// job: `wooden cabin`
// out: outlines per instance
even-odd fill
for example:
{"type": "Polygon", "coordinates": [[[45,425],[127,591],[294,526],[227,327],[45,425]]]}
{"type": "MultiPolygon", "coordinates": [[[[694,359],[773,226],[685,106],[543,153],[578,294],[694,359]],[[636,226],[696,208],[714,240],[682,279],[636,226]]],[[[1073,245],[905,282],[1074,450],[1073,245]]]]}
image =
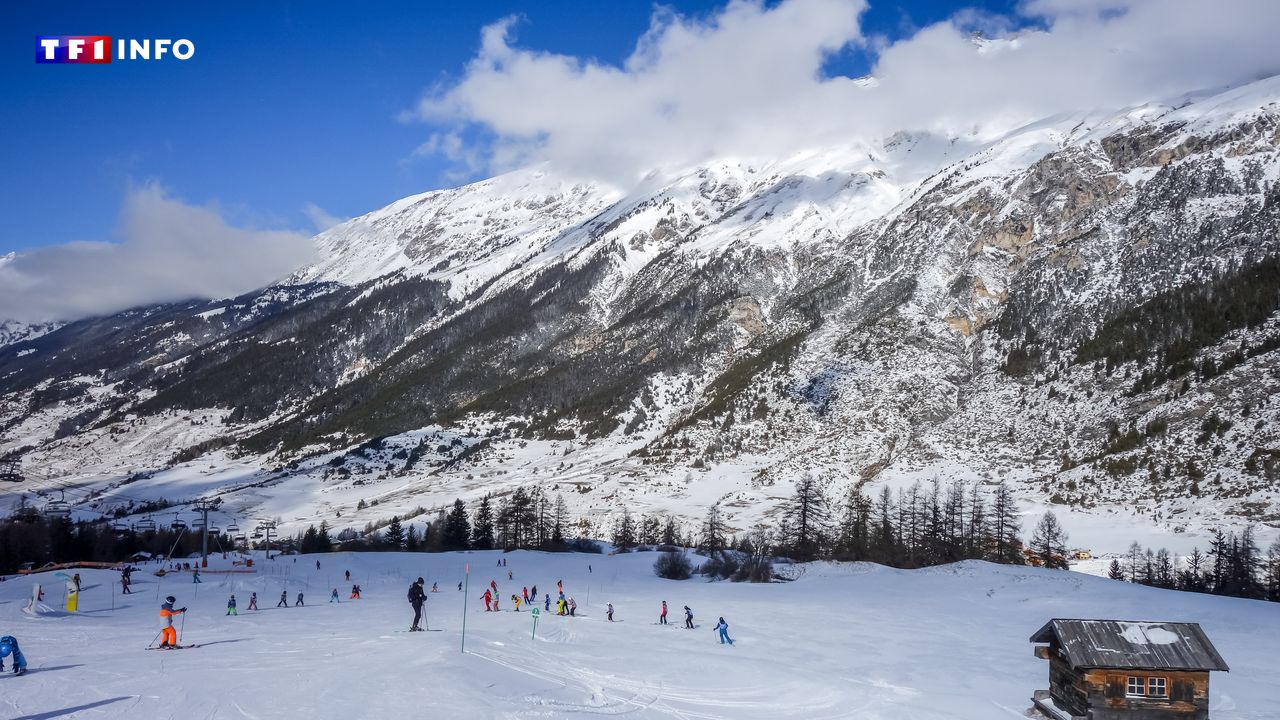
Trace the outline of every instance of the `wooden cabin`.
{"type": "Polygon", "coordinates": [[[1053,619],[1031,636],[1036,657],[1049,661],[1049,690],[1036,690],[1033,699],[1036,709],[1052,720],[1206,720],[1209,716],[1209,672],[1229,670],[1227,665],[1197,623],[1063,619],[1053,619]]]}

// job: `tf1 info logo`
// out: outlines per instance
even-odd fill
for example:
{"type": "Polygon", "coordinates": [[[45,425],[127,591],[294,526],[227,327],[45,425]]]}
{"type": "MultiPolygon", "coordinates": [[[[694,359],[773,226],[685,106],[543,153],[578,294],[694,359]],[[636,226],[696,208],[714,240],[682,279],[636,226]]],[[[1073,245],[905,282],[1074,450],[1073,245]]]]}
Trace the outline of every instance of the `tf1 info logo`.
{"type": "Polygon", "coordinates": [[[113,43],[112,36],[36,36],[36,62],[40,64],[108,64],[116,60],[160,60],[168,56],[181,60],[189,60],[195,53],[194,43],[187,39],[134,39],[116,38],[113,43]]]}

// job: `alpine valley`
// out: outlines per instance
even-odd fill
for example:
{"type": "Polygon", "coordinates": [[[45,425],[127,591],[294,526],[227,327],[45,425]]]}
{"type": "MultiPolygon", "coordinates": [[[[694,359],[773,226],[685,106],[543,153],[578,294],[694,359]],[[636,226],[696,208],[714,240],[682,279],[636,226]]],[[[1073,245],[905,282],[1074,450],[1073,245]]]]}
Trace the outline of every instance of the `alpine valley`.
{"type": "Polygon", "coordinates": [[[563,495],[588,534],[603,535],[617,513],[668,512],[693,521],[718,501],[728,526],[740,532],[772,524],[797,479],[811,473],[833,499],[857,483],[872,493],[934,480],[1011,485],[1028,513],[1054,505],[1077,546],[1117,553],[1134,540],[1207,547],[1206,528],[1251,526],[1274,536],[1280,519],[1280,76],[1143,106],[1049,117],[997,139],[909,132],[778,158],[722,157],[689,168],[658,170],[624,190],[563,175],[550,165],[530,167],[465,186],[409,197],[319,234],[316,262],[259,291],[235,298],[151,306],[60,325],[0,324],[0,453],[21,459],[25,484],[3,487],[3,507],[65,495],[79,513],[139,513],[138,497],[174,504],[217,496],[228,518],[278,517],[287,533],[324,520],[337,530],[532,486],[563,495]]]}

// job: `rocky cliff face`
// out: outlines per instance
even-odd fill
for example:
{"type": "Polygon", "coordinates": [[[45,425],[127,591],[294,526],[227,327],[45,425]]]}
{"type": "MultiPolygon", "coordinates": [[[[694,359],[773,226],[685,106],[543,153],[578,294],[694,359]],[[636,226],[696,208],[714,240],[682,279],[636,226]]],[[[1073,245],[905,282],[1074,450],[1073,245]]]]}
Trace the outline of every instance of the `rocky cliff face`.
{"type": "Polygon", "coordinates": [[[242,298],[143,309],[69,325],[38,338],[0,347],[0,449],[21,453],[34,474],[86,483],[100,509],[138,491],[183,498],[219,488],[241,513],[268,512],[338,524],[536,483],[567,492],[597,520],[623,506],[698,515],[719,499],[738,528],[765,522],[799,473],[816,470],[833,492],[850,485],[954,477],[1015,483],[1026,498],[1088,511],[1147,515],[1166,528],[1193,529],[1208,521],[1280,523],[1276,507],[1280,372],[1280,81],[1272,79],[1175,107],[1149,106],[1117,114],[1051,118],[992,143],[912,135],[780,160],[722,162],[668,176],[653,175],[628,193],[560,179],[545,167],[409,198],[320,235],[321,261],[282,284],[242,298]],[[142,469],[150,476],[126,492],[117,484],[142,469]],[[357,513],[354,501],[371,497],[384,502],[357,513]],[[212,479],[191,483],[196,466],[212,479]]]}

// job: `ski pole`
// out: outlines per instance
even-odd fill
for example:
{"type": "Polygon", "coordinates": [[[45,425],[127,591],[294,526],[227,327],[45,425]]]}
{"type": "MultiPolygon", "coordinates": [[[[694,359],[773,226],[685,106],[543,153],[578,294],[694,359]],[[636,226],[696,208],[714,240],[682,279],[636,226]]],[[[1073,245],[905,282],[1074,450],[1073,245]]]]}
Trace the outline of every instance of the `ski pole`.
{"type": "Polygon", "coordinates": [[[186,613],[185,610],[182,614],[182,618],[180,622],[180,628],[178,636],[178,643],[180,646],[182,642],[182,638],[185,626],[185,617],[186,613]]]}
{"type": "Polygon", "coordinates": [[[154,636],[152,641],[150,641],[147,647],[148,648],[149,648],[153,646],[155,641],[160,635],[163,631],[163,628],[162,630],[157,632],[156,636],[154,636]]]}

